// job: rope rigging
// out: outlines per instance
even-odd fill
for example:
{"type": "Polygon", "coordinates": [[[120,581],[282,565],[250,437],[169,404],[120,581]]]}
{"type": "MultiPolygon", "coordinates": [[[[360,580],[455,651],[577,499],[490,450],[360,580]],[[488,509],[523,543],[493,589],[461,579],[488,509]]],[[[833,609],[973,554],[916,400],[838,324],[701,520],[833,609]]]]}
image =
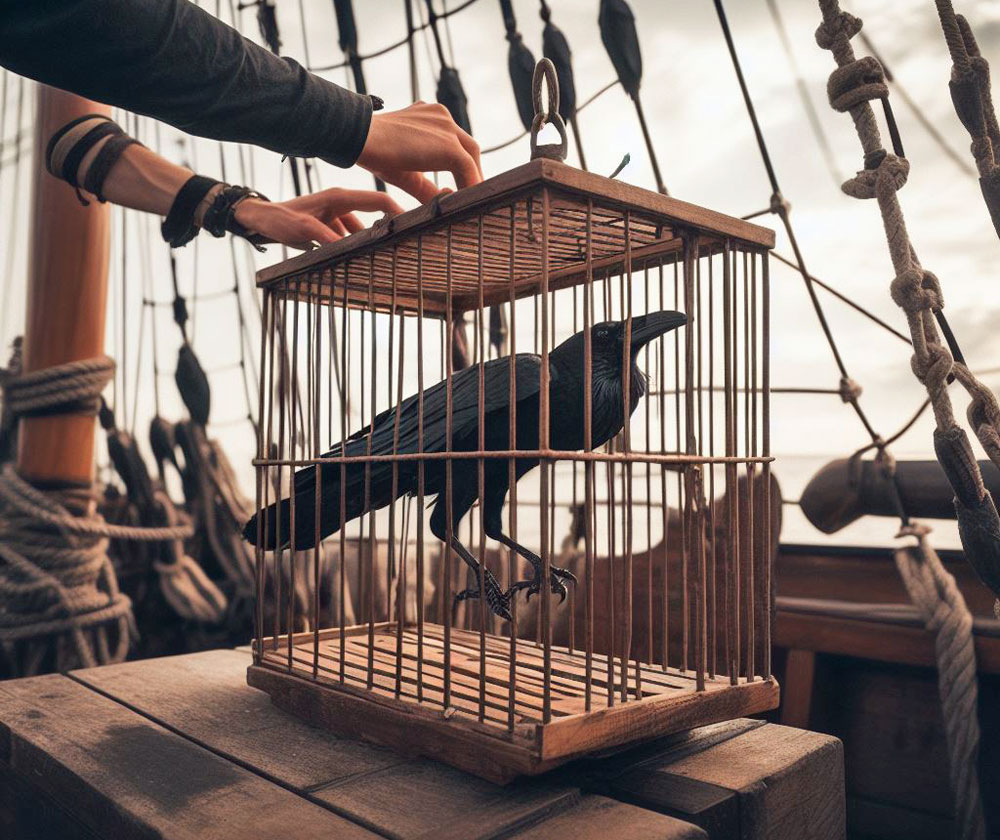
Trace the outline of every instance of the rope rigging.
{"type": "Polygon", "coordinates": [[[811,130],[823,156],[827,169],[838,188],[843,179],[839,169],[828,138],[823,127],[795,56],[787,31],[775,0],[767,0],[767,7],[794,76],[796,89],[809,123],[811,130]]]}
{"type": "Polygon", "coordinates": [[[642,61],[634,15],[625,0],[601,0],[598,20],[602,41],[622,86],[634,103],[652,168],[657,189],[662,194],[667,195],[668,191],[663,181],[651,136],[649,132],[641,102],[639,90],[642,78],[642,61]]]}
{"type": "Polygon", "coordinates": [[[1000,129],[992,100],[989,64],[982,55],[970,26],[964,17],[956,14],[950,0],[934,0],[953,64],[949,88],[956,113],[972,139],[971,150],[980,178],[981,191],[996,232],[1000,236],[1000,129]]]}
{"type": "MultiPolygon", "coordinates": [[[[432,25],[429,20],[408,28],[408,35],[371,53],[357,56],[362,61],[376,58],[408,44],[413,34],[423,31],[432,25]]],[[[469,7],[479,0],[467,0],[453,8],[436,15],[436,20],[445,20],[469,7]]],[[[321,66],[309,66],[308,69],[312,72],[326,72],[340,69],[350,66],[350,60],[346,60],[321,66]]]]}
{"type": "Polygon", "coordinates": [[[571,126],[581,169],[586,171],[587,167],[577,117],[576,87],[572,64],[572,55],[567,39],[561,30],[552,23],[550,10],[545,0],[540,0],[540,15],[545,25],[543,29],[543,56],[553,62],[558,80],[560,93],[559,110],[560,116],[571,126]]]}
{"type": "MultiPolygon", "coordinates": [[[[1000,594],[1000,518],[986,488],[965,431],[957,425],[947,387],[951,374],[970,393],[969,419],[990,459],[1000,467],[1000,409],[992,392],[983,386],[949,347],[955,344],[942,316],[943,298],[939,280],[920,265],[906,228],[897,194],[908,178],[909,164],[898,148],[896,155],[885,152],[869,100],[883,97],[884,74],[876,58],[857,59],[850,40],[862,30],[862,20],[841,10],[837,0],[818,0],[823,19],[816,32],[817,45],[832,52],[838,68],[831,74],[828,91],[832,108],[851,114],[864,154],[865,168],[841,187],[845,193],[859,199],[877,199],[896,276],[890,288],[892,298],[905,313],[914,350],[910,366],[925,387],[935,415],[934,449],[953,489],[960,534],[967,559],[996,594],[1000,594]],[[942,342],[939,325],[947,343],[942,342]]],[[[937,555],[926,541],[927,528],[910,524],[899,535],[916,537],[917,544],[896,551],[896,564],[912,601],[922,613],[928,631],[934,633],[952,789],[956,800],[958,829],[962,838],[986,837],[976,768],[979,742],[975,664],[970,614],[952,576],[945,571],[937,555]]]]}
{"type": "Polygon", "coordinates": [[[447,108],[456,124],[469,134],[473,134],[468,112],[468,101],[457,70],[449,64],[443,49],[441,35],[437,24],[440,17],[434,8],[433,0],[425,0],[428,14],[428,21],[433,38],[439,65],[439,71],[436,94],[436,100],[447,108]]]}
{"type": "Polygon", "coordinates": [[[887,81],[911,111],[920,124],[945,155],[949,157],[963,173],[972,176],[976,174],[975,169],[968,164],[948,142],[941,132],[927,116],[895,75],[890,70],[881,54],[876,48],[867,34],[862,32],[857,36],[869,52],[882,66],[887,81]]]}
{"type": "MultiPolygon", "coordinates": [[[[368,91],[363,68],[363,62],[358,52],[358,35],[352,0],[334,0],[334,5],[339,36],[339,45],[352,72],[355,92],[366,95],[368,91]]],[[[387,187],[381,179],[375,177],[375,185],[377,190],[385,192],[387,187]]],[[[305,32],[303,38],[305,43],[305,32]]]]}
{"type": "Polygon", "coordinates": [[[532,52],[525,44],[517,26],[511,0],[500,0],[501,11],[505,28],[505,36],[508,42],[508,70],[513,90],[519,118],[525,129],[530,129],[534,114],[534,110],[531,93],[531,85],[535,62],[532,52]]]}

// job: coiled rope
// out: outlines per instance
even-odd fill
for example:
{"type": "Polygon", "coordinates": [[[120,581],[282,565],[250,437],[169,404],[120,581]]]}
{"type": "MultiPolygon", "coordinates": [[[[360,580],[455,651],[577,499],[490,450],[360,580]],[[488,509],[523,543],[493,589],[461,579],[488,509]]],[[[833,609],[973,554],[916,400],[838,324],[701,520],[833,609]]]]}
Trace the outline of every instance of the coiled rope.
{"type": "MultiPolygon", "coordinates": [[[[43,492],[26,483],[9,464],[0,469],[0,644],[5,660],[4,673],[25,677],[43,670],[66,670],[124,660],[135,631],[130,599],[119,590],[116,575],[107,554],[109,539],[156,541],[179,539],[192,535],[190,524],[146,529],[110,524],[95,512],[90,492],[77,490],[43,492]],[[84,510],[80,516],[70,510],[84,510]]],[[[101,393],[114,374],[114,362],[106,356],[57,366],[6,380],[4,392],[6,407],[16,415],[27,416],[55,413],[94,413],[101,393]]]]}
{"type": "MultiPolygon", "coordinates": [[[[920,265],[906,228],[896,192],[906,183],[909,167],[891,119],[884,70],[872,56],[857,60],[849,40],[860,32],[863,21],[841,10],[837,0],[818,0],[823,19],[815,34],[819,46],[832,52],[839,67],[831,74],[827,92],[833,109],[851,114],[865,155],[865,168],[841,187],[845,193],[859,199],[877,199],[896,276],[891,285],[891,297],[905,313],[914,351],[911,361],[913,372],[925,387],[935,416],[934,448],[954,490],[960,531],[967,558],[993,590],[1000,593],[1000,519],[985,487],[965,431],[957,425],[947,388],[952,375],[970,393],[969,420],[991,460],[1000,468],[1000,413],[995,396],[975,378],[962,359],[942,313],[943,297],[939,280],[920,265]],[[894,154],[885,152],[870,100],[882,99],[893,140],[894,154]],[[939,323],[949,344],[940,340],[939,323]]],[[[985,838],[977,769],[979,736],[976,674],[971,615],[954,581],[926,540],[927,528],[907,523],[899,535],[916,537],[917,544],[896,551],[896,564],[910,597],[923,616],[927,630],[934,634],[939,683],[959,837],[969,840],[985,838]]]]}

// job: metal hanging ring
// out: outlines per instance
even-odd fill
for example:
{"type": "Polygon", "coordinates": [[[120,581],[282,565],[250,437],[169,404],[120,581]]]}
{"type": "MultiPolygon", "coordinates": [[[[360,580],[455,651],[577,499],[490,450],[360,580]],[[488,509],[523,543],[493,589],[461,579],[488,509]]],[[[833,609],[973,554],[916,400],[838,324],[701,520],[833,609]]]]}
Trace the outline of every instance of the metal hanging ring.
{"type": "Polygon", "coordinates": [[[564,121],[559,113],[559,86],[554,64],[547,58],[542,58],[537,62],[532,79],[532,95],[535,114],[530,128],[531,160],[541,157],[564,161],[567,155],[568,140],[564,121]],[[560,139],[559,143],[538,145],[538,135],[546,122],[555,126],[559,133],[560,139]],[[543,112],[542,93],[543,79],[548,90],[548,108],[543,112]]]}

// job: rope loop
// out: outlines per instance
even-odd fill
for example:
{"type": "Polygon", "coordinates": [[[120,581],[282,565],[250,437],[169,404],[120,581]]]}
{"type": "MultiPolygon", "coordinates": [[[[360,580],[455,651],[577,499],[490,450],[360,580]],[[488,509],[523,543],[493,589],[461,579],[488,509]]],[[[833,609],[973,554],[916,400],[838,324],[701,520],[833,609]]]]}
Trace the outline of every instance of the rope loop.
{"type": "Polygon", "coordinates": [[[878,60],[868,56],[849,63],[834,70],[828,80],[827,91],[831,107],[840,112],[846,112],[863,102],[887,97],[889,92],[884,70],[878,60]]]}
{"type": "Polygon", "coordinates": [[[906,183],[909,171],[909,161],[905,158],[886,153],[875,169],[865,169],[857,173],[855,177],[846,181],[841,188],[844,193],[852,197],[860,199],[871,199],[877,197],[880,191],[887,189],[895,192],[902,188],[906,183]]]}
{"type": "Polygon", "coordinates": [[[938,312],[944,307],[943,295],[939,280],[933,273],[915,265],[911,265],[895,278],[890,285],[890,293],[893,301],[908,314],[912,314],[927,310],[938,312]]]}
{"type": "Polygon", "coordinates": [[[548,58],[542,58],[536,64],[532,80],[532,100],[535,113],[530,130],[531,160],[542,157],[563,161],[567,157],[568,139],[565,124],[559,113],[559,88],[558,79],[554,65],[548,58]],[[559,133],[560,141],[554,144],[538,144],[538,134],[546,123],[555,126],[559,133]],[[548,107],[543,112],[542,91],[543,80],[548,90],[548,107]]]}
{"type": "Polygon", "coordinates": [[[821,49],[832,49],[839,39],[843,38],[849,40],[861,31],[863,24],[861,19],[843,10],[839,10],[836,14],[825,20],[820,24],[815,33],[815,41],[821,49]]]}

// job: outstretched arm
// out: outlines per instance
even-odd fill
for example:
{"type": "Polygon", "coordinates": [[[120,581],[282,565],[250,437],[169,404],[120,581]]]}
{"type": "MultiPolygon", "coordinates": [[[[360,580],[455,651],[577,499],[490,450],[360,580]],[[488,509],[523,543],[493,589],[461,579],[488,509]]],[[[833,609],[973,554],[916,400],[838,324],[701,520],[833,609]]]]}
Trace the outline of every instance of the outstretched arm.
{"type": "Polygon", "coordinates": [[[349,91],[312,74],[290,58],[279,58],[187,0],[0,0],[0,65],[29,78],[169,123],[193,135],[257,145],[286,155],[316,157],[343,168],[359,163],[425,202],[438,191],[421,173],[435,170],[452,171],[460,188],[481,180],[478,145],[456,125],[443,106],[418,104],[373,118],[373,98],[349,91]]]}
{"type": "MultiPolygon", "coordinates": [[[[217,199],[229,186],[209,179],[196,178],[190,170],[169,161],[125,135],[114,122],[103,116],[95,115],[69,124],[58,132],[48,144],[46,165],[52,175],[66,180],[84,194],[131,208],[174,219],[172,237],[165,228],[164,234],[173,245],[182,245],[204,225],[217,199]],[[179,193],[193,188],[194,192],[186,211],[177,207],[179,193]]],[[[334,188],[279,203],[271,203],[253,193],[232,201],[232,215],[240,230],[267,240],[302,248],[309,247],[314,242],[326,244],[364,227],[353,211],[378,211],[393,215],[402,211],[401,207],[385,193],[334,188]]]]}
{"type": "Polygon", "coordinates": [[[277,57],[188,0],[30,0],[0,0],[0,63],[16,73],[89,98],[160,119],[184,131],[209,138],[250,143],[285,154],[321,158],[344,168],[353,165],[364,147],[372,112],[371,97],[355,94],[309,73],[295,61],[277,57]]]}

